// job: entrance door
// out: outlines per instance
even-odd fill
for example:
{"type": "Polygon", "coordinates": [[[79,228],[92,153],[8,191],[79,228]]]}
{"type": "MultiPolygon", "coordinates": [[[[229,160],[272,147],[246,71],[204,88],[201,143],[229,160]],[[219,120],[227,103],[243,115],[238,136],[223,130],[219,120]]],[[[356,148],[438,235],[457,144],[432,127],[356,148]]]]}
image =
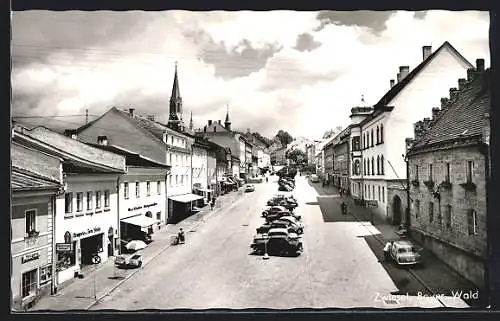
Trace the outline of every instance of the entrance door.
{"type": "Polygon", "coordinates": [[[401,203],[402,203],[400,197],[397,195],[395,195],[393,199],[392,209],[393,215],[393,223],[394,225],[398,225],[401,224],[401,218],[402,214],[401,203]]]}

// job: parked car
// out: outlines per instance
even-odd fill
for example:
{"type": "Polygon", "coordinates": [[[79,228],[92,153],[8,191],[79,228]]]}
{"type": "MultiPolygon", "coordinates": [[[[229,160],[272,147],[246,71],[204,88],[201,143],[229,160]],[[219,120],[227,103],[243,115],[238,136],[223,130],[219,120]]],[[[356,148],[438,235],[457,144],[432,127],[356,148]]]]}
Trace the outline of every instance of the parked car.
{"type": "Polygon", "coordinates": [[[279,213],[289,214],[291,212],[282,206],[268,206],[262,213],[262,217],[266,217],[270,214],[279,213]]]}
{"type": "Polygon", "coordinates": [[[261,234],[268,233],[269,230],[273,228],[284,228],[288,230],[289,232],[298,234],[302,234],[303,232],[303,227],[298,224],[293,223],[287,220],[283,220],[279,219],[272,222],[268,222],[262,225],[256,229],[257,234],[261,234]]]}
{"type": "Polygon", "coordinates": [[[120,255],[115,258],[115,265],[122,267],[141,267],[142,265],[142,255],[138,253],[134,253],[136,254],[126,255],[120,255]]]}
{"type": "Polygon", "coordinates": [[[281,185],[278,187],[278,191],[282,191],[289,192],[293,191],[293,188],[291,186],[287,185],[281,185]]]}
{"type": "Polygon", "coordinates": [[[248,184],[245,186],[245,190],[243,191],[247,192],[251,192],[255,191],[255,189],[254,185],[248,184]]]}
{"type": "Polygon", "coordinates": [[[301,222],[293,216],[283,216],[278,220],[281,221],[287,222],[290,224],[297,227],[297,230],[301,231],[298,233],[301,234],[303,233],[304,226],[302,222],[301,222]]]}
{"type": "Polygon", "coordinates": [[[319,181],[319,179],[318,175],[314,174],[313,173],[310,177],[310,181],[313,183],[318,183],[319,181]]]}
{"type": "Polygon", "coordinates": [[[251,248],[257,253],[265,253],[266,242],[267,244],[267,249],[268,253],[299,255],[303,252],[303,246],[299,234],[289,232],[286,228],[271,228],[267,234],[257,234],[254,238],[251,248]]]}
{"type": "Polygon", "coordinates": [[[400,266],[415,265],[423,264],[423,260],[422,253],[423,249],[421,247],[417,246],[410,241],[406,240],[399,240],[397,241],[388,242],[385,247],[384,250],[386,257],[400,266]]]}
{"type": "Polygon", "coordinates": [[[279,219],[284,216],[293,216],[295,219],[300,220],[301,216],[292,212],[288,210],[282,206],[272,206],[265,210],[262,214],[263,217],[265,217],[267,222],[271,222],[275,220],[279,219]]]}

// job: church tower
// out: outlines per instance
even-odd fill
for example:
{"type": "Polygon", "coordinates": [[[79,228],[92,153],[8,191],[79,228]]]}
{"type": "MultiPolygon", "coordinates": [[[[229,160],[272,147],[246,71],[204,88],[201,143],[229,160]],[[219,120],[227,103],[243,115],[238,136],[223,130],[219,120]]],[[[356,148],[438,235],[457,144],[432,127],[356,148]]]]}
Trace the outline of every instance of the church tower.
{"type": "Polygon", "coordinates": [[[229,131],[231,131],[231,123],[229,117],[229,107],[227,104],[227,111],[225,121],[225,128],[229,131]]]}
{"type": "Polygon", "coordinates": [[[192,110],[190,114],[190,118],[189,129],[192,130],[193,130],[194,125],[193,122],[192,110]]]}
{"type": "Polygon", "coordinates": [[[182,99],[180,95],[180,91],[179,87],[177,67],[177,61],[175,64],[175,71],[171,97],[170,98],[170,104],[169,115],[168,126],[175,130],[182,130],[183,125],[182,112],[182,99]]]}

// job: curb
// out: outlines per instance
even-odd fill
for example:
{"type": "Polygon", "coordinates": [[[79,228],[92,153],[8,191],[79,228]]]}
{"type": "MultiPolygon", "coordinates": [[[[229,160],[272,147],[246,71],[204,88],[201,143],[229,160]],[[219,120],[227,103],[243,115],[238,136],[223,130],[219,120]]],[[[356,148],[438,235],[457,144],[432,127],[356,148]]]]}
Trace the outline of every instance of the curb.
{"type": "MultiPolygon", "coordinates": [[[[98,304],[103,298],[107,296],[121,285],[131,277],[144,268],[148,264],[173,245],[170,242],[162,248],[157,252],[150,257],[150,259],[144,262],[141,268],[135,270],[127,276],[122,280],[113,286],[112,288],[102,295],[101,295],[93,302],[84,309],[89,310],[94,306],[98,304]]],[[[190,232],[206,222],[206,220],[201,220],[197,222],[186,228],[186,231],[190,232]]],[[[209,218],[215,214],[223,208],[219,208],[204,215],[204,217],[209,218]]],[[[234,199],[229,206],[233,206],[237,202],[243,198],[239,197],[238,199],[234,199]]]]}

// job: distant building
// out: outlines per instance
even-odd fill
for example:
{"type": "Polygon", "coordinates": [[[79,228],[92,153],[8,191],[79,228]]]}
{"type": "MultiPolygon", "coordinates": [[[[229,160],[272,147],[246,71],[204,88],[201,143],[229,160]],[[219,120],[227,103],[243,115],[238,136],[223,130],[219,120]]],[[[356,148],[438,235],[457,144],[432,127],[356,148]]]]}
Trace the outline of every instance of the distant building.
{"type": "Polygon", "coordinates": [[[270,157],[271,159],[271,164],[274,165],[287,165],[286,156],[287,149],[284,147],[280,148],[282,149],[278,149],[272,152],[270,157]]]}
{"type": "Polygon", "coordinates": [[[410,228],[412,235],[456,271],[480,287],[485,287],[485,267],[488,263],[487,242],[487,209],[486,202],[487,188],[486,183],[490,174],[489,145],[490,127],[489,122],[491,83],[491,71],[484,71],[484,60],[478,58],[476,69],[468,70],[467,79],[458,79],[458,89],[451,88],[449,99],[444,98],[442,108],[433,108],[433,118],[415,123],[415,140],[408,153],[411,188],[410,195],[412,202],[410,228]]]}
{"type": "Polygon", "coordinates": [[[333,144],[333,185],[340,188],[347,190],[351,190],[350,177],[350,134],[350,127],[348,127],[341,131],[336,137],[333,144]]]}

